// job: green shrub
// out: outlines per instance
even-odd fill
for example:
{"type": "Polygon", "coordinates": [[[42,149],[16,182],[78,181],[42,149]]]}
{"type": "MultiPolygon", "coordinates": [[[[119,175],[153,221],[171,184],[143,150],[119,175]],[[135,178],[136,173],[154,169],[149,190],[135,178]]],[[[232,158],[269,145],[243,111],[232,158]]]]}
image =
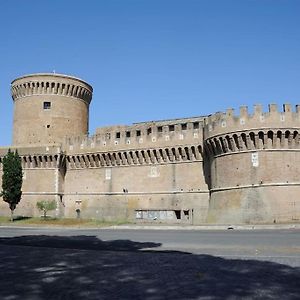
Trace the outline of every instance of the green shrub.
{"type": "Polygon", "coordinates": [[[57,208],[56,201],[54,200],[51,201],[47,200],[41,200],[43,201],[38,201],[36,205],[39,210],[43,212],[44,219],[46,219],[48,210],[49,211],[54,210],[57,208]]]}

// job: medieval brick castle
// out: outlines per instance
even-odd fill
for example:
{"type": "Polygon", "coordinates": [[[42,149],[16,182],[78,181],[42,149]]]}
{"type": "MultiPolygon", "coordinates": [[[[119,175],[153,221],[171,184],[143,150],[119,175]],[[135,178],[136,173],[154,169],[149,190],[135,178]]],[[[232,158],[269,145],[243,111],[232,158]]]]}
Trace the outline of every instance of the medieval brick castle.
{"type": "MultiPolygon", "coordinates": [[[[139,123],[127,126],[115,126],[98,128],[93,136],[88,136],[89,105],[92,98],[92,87],[81,79],[59,74],[34,74],[21,77],[13,81],[11,88],[14,105],[13,149],[17,149],[21,157],[24,175],[22,200],[17,207],[16,214],[27,216],[38,216],[36,201],[56,199],[58,207],[54,214],[61,217],[78,217],[105,220],[125,220],[137,222],[183,223],[190,224],[215,223],[255,223],[294,222],[300,220],[300,106],[293,111],[289,104],[284,105],[281,113],[274,104],[269,105],[269,112],[263,112],[260,105],[255,105],[253,114],[249,114],[246,107],[241,107],[239,116],[234,115],[233,109],[207,116],[139,123]]],[[[9,215],[8,205],[1,200],[0,211],[2,215],[9,215]]],[[[0,152],[0,166],[3,157],[9,148],[1,147],[0,152]]]]}

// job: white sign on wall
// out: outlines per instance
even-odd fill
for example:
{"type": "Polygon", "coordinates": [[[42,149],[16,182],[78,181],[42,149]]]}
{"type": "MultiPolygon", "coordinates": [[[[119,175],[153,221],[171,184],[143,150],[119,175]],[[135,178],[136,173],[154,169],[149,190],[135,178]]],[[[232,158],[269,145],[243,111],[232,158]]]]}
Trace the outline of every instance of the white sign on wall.
{"type": "Polygon", "coordinates": [[[251,159],[253,167],[258,167],[259,165],[258,153],[256,152],[251,154],[251,159]]]}
{"type": "Polygon", "coordinates": [[[107,180],[111,180],[111,175],[112,173],[110,168],[106,168],[105,171],[105,179],[107,180]]]}
{"type": "Polygon", "coordinates": [[[158,167],[154,166],[151,166],[150,169],[149,175],[147,176],[152,177],[159,177],[160,175],[160,173],[158,167]]]}

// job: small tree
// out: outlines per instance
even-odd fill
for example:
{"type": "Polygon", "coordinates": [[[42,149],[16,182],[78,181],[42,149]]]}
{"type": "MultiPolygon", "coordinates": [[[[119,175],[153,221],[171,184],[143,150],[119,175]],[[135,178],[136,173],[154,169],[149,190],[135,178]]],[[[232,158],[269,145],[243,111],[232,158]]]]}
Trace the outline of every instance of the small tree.
{"type": "Polygon", "coordinates": [[[57,206],[55,200],[50,201],[46,200],[41,200],[43,201],[38,201],[36,205],[39,210],[44,212],[43,213],[44,218],[45,220],[47,216],[47,212],[52,210],[56,209],[57,206]]]}
{"type": "Polygon", "coordinates": [[[11,211],[11,221],[13,221],[13,213],[17,205],[21,201],[22,192],[21,187],[22,189],[23,175],[22,170],[21,159],[17,151],[13,152],[9,149],[5,157],[4,155],[3,162],[2,188],[1,195],[4,201],[8,203],[11,211]]]}

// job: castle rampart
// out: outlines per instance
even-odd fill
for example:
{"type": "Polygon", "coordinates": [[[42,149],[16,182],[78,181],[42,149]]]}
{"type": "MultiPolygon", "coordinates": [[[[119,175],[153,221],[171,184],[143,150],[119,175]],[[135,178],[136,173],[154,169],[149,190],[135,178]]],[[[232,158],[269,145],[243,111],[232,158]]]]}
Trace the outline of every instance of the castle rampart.
{"type": "Polygon", "coordinates": [[[171,145],[176,145],[203,144],[203,117],[196,117],[194,118],[173,120],[167,121],[160,121],[140,123],[127,126],[122,125],[99,128],[96,130],[96,134],[90,137],[86,136],[68,137],[65,141],[66,148],[68,152],[72,153],[97,150],[102,151],[130,150],[135,149],[144,149],[151,148],[164,147],[171,145]]]}
{"type": "MultiPolygon", "coordinates": [[[[34,74],[21,77],[12,82],[12,95],[14,102],[14,116],[13,149],[17,149],[21,157],[24,175],[22,203],[17,207],[17,215],[39,215],[35,203],[40,200],[56,200],[58,207],[54,214],[58,216],[92,218],[104,220],[127,220],[138,222],[187,223],[191,224],[212,223],[256,223],[291,222],[300,220],[300,202],[298,196],[300,192],[300,109],[297,105],[294,111],[287,103],[280,112],[275,104],[270,104],[268,112],[264,112],[261,105],[255,105],[251,115],[246,106],[241,107],[239,115],[235,115],[233,109],[206,116],[145,122],[97,128],[94,135],[88,136],[89,107],[93,90],[89,84],[78,78],[57,74],[34,74]]],[[[0,148],[0,174],[2,171],[2,159],[9,148],[0,148]]],[[[1,214],[9,214],[7,205],[1,204],[1,214]]]]}
{"type": "Polygon", "coordinates": [[[183,161],[187,162],[196,161],[202,161],[202,148],[199,144],[194,146],[188,146],[182,147],[178,146],[165,148],[136,150],[134,149],[127,151],[97,152],[85,153],[77,153],[73,155],[67,155],[68,168],[75,168],[115,166],[124,166],[149,164],[157,164],[177,162],[183,161]]]}
{"type": "Polygon", "coordinates": [[[247,106],[240,107],[240,115],[235,117],[233,109],[228,109],[226,113],[218,113],[208,116],[205,120],[204,134],[206,139],[218,135],[225,133],[232,133],[254,129],[259,129],[264,130],[270,128],[298,128],[300,123],[300,109],[297,104],[295,112],[293,112],[290,104],[284,104],[282,112],[278,111],[276,104],[269,104],[269,112],[262,112],[262,105],[254,105],[254,114],[249,114],[247,106]]]}
{"type": "MultiPolygon", "coordinates": [[[[203,174],[203,143],[202,130],[203,116],[195,118],[148,122],[135,124],[128,126],[114,126],[97,129],[96,134],[90,137],[85,136],[73,137],[68,138],[65,143],[66,153],[66,165],[67,171],[64,195],[65,199],[78,199],[75,206],[66,206],[65,210],[69,213],[76,207],[82,206],[85,198],[95,199],[101,209],[95,209],[101,217],[105,213],[111,216],[117,213],[137,221],[156,217],[166,222],[204,222],[207,210],[208,190],[204,177],[198,178],[194,173],[203,174]],[[117,202],[121,205],[108,213],[109,202],[106,201],[117,202]],[[72,186],[82,186],[82,177],[85,183],[83,188],[78,188],[75,195],[72,186]],[[96,185],[95,178],[99,179],[96,185]],[[194,206],[199,208],[194,210],[194,206]]],[[[85,211],[92,210],[92,207],[85,207],[85,211]]]]}

